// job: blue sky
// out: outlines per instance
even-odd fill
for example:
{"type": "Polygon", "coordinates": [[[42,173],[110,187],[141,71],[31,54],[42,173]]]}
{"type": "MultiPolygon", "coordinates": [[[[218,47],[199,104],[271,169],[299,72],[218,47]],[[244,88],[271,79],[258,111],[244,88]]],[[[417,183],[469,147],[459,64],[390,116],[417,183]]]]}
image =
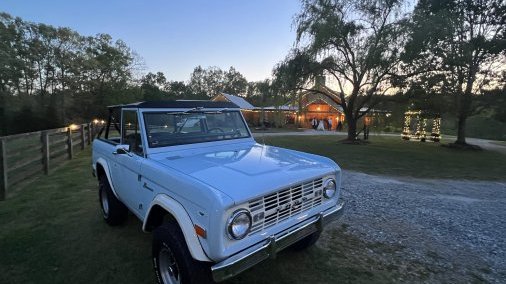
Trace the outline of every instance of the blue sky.
{"type": "Polygon", "coordinates": [[[145,60],[146,71],[163,71],[169,80],[187,80],[194,67],[198,65],[206,66],[217,66],[223,69],[233,66],[251,81],[260,80],[270,77],[273,66],[285,57],[295,40],[295,34],[292,28],[293,16],[299,11],[300,3],[296,0],[256,0],[252,1],[214,0],[198,0],[176,1],[162,0],[144,1],[122,0],[0,0],[0,10],[33,22],[41,22],[52,25],[69,27],[85,35],[93,35],[99,33],[108,33],[115,39],[122,39],[145,60]]]}

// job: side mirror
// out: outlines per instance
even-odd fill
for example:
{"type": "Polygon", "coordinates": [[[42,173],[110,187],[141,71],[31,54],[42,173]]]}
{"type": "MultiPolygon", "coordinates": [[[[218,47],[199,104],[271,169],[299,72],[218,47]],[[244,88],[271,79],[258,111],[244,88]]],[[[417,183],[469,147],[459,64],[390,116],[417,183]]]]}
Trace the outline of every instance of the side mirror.
{"type": "Polygon", "coordinates": [[[118,144],[120,145],[116,145],[115,148],[114,152],[111,154],[117,155],[121,155],[125,154],[130,156],[132,155],[129,150],[130,146],[126,144],[118,144]]]}

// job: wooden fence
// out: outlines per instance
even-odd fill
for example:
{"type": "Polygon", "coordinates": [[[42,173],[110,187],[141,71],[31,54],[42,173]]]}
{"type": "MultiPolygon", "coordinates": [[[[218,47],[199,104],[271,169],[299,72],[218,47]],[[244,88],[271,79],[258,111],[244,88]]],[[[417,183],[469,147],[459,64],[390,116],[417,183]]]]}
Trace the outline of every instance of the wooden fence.
{"type": "Polygon", "coordinates": [[[82,150],[91,144],[94,134],[94,127],[92,123],[87,124],[73,125],[68,127],[35,132],[18,134],[9,136],[0,137],[0,200],[5,200],[9,188],[20,183],[25,180],[43,173],[47,175],[53,167],[65,160],[72,159],[76,151],[82,150]]]}

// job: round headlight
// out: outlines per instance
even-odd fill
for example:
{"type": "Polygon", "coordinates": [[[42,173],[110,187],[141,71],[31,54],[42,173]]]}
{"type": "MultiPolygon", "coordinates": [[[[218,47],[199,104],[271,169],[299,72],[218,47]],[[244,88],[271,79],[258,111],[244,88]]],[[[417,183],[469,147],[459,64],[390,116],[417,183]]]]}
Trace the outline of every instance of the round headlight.
{"type": "Polygon", "coordinates": [[[331,178],[330,178],[326,180],[323,186],[323,194],[325,198],[329,199],[333,197],[336,193],[337,189],[336,186],[336,182],[331,178]]]}
{"type": "Polygon", "coordinates": [[[238,240],[244,238],[248,234],[251,227],[252,221],[250,213],[244,209],[240,209],[232,214],[228,221],[227,228],[228,233],[231,238],[238,240]]]}

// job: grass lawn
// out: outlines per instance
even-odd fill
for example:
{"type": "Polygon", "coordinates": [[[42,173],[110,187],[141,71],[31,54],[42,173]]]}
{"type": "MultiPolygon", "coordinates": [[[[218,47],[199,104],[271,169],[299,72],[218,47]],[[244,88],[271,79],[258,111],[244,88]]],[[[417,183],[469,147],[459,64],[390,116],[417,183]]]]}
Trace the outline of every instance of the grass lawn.
{"type": "MultiPolygon", "coordinates": [[[[11,193],[8,199],[0,202],[0,283],[154,283],[151,261],[151,235],[141,232],[141,222],[131,216],[125,225],[118,227],[109,227],[102,219],[99,209],[97,193],[97,183],[90,173],[90,150],[87,149],[49,176],[43,176],[24,188],[18,189],[11,193]]],[[[409,282],[426,280],[426,270],[417,263],[406,263],[401,266],[387,264],[370,255],[371,249],[382,255],[393,255],[404,248],[364,242],[348,233],[344,225],[326,231],[318,245],[303,252],[286,251],[280,254],[276,260],[269,260],[226,283],[321,283],[353,282],[358,283],[390,283],[395,279],[409,282]]]]}
{"type": "Polygon", "coordinates": [[[298,128],[267,128],[263,130],[259,127],[251,127],[250,129],[252,133],[277,133],[296,132],[302,132],[306,129],[298,128]]]}
{"type": "Polygon", "coordinates": [[[495,144],[501,146],[506,146],[506,141],[495,141],[490,143],[495,144]]]}
{"type": "Polygon", "coordinates": [[[411,141],[403,141],[398,137],[370,136],[371,143],[366,145],[348,145],[337,142],[343,136],[278,136],[276,137],[265,137],[265,143],[326,156],[331,158],[335,161],[345,170],[352,170],[375,174],[429,178],[469,179],[488,180],[506,180],[506,155],[493,151],[464,152],[442,147],[437,143],[426,143],[411,141]]]}

